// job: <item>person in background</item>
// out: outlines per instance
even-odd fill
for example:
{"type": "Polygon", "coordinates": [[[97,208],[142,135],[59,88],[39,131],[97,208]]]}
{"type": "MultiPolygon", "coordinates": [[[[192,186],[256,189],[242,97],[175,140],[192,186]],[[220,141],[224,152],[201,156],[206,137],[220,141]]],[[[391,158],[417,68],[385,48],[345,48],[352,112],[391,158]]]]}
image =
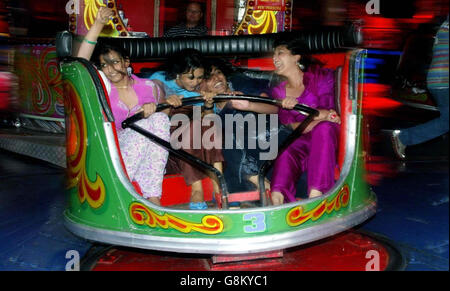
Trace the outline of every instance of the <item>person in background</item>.
{"type": "Polygon", "coordinates": [[[402,129],[397,129],[392,131],[391,136],[392,145],[395,153],[398,158],[402,159],[406,158],[405,150],[407,146],[420,144],[442,135],[449,131],[449,18],[447,14],[447,19],[442,23],[436,35],[433,50],[432,60],[427,75],[427,86],[440,112],[440,117],[434,119],[425,123],[413,127],[402,129]]]}
{"type": "Polygon", "coordinates": [[[183,37],[200,36],[204,36],[208,34],[208,29],[203,23],[203,16],[204,14],[202,8],[202,4],[195,2],[189,2],[186,7],[185,18],[185,22],[176,25],[169,29],[164,33],[164,37],[177,37],[181,36],[183,37]]]}
{"type": "Polygon", "coordinates": [[[136,124],[167,141],[170,139],[170,121],[165,113],[155,112],[157,103],[164,102],[164,98],[158,86],[152,81],[139,78],[129,73],[127,69],[130,65],[129,58],[121,48],[107,45],[100,45],[96,47],[98,36],[113,14],[111,9],[100,6],[94,23],[82,42],[76,56],[88,60],[95,54],[94,60],[105,85],[110,99],[111,109],[115,119],[115,123],[120,149],[127,173],[131,181],[136,181],[139,185],[144,197],[154,204],[159,205],[162,192],[162,184],[168,156],[168,151],[154,143],[144,136],[129,128],[121,129],[121,122],[132,115],[143,112],[144,119],[139,120],[136,124]]]}

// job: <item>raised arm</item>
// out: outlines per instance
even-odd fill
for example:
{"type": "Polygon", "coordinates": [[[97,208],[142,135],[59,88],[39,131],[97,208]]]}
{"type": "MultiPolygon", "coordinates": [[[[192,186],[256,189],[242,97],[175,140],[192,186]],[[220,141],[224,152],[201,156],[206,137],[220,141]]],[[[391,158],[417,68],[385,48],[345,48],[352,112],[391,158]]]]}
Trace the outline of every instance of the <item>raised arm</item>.
{"type": "Polygon", "coordinates": [[[83,58],[87,60],[90,60],[96,45],[98,37],[103,29],[103,28],[109,21],[110,16],[113,16],[113,12],[110,8],[104,7],[100,7],[97,14],[96,18],[93,24],[88,32],[84,38],[76,55],[78,57],[83,58]]]}

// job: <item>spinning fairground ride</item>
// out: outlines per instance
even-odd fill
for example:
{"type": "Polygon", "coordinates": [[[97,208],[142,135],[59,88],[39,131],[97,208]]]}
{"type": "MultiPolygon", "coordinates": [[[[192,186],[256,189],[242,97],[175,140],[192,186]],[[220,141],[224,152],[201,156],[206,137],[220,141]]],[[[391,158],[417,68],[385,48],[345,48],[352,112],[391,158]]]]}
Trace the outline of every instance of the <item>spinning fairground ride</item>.
{"type": "MultiPolygon", "coordinates": [[[[274,23],[289,23],[294,1],[270,1],[278,3],[267,7],[260,3],[269,1],[247,1],[242,9],[245,15],[236,30],[236,34],[180,38],[149,37],[128,33],[120,18],[113,22],[99,42],[110,42],[124,47],[130,54],[130,60],[140,68],[152,67],[180,49],[196,48],[209,58],[219,57],[231,60],[245,60],[246,64],[266,63],[274,41],[282,32],[293,38],[303,38],[308,45],[308,53],[318,58],[328,67],[335,70],[335,90],[336,110],[341,116],[338,162],[334,186],[320,197],[273,206],[263,182],[274,161],[265,162],[259,170],[259,190],[229,193],[223,174],[210,165],[181,150],[174,150],[170,144],[135,125],[141,116],[129,117],[121,126],[138,132],[169,151],[174,156],[218,177],[221,193],[212,194],[212,183],[209,178],[202,181],[208,206],[207,210],[189,210],[186,206],[189,201],[190,190],[181,175],[165,176],[160,206],[152,204],[141,196],[139,186],[128,178],[121,156],[114,120],[109,104],[109,98],[96,68],[88,61],[72,57],[72,47],[76,46],[77,30],[82,24],[71,16],[71,29],[57,35],[54,51],[57,55],[60,89],[64,118],[48,117],[45,122],[64,135],[64,142],[59,141],[58,150],[47,138],[45,146],[46,156],[64,153],[65,163],[59,158],[51,158],[67,168],[67,207],[63,214],[66,227],[75,235],[97,243],[84,259],[83,269],[95,270],[391,270],[404,268],[403,257],[388,239],[357,231],[357,227],[376,213],[377,200],[365,178],[365,121],[361,108],[364,86],[364,68],[367,51],[358,47],[363,37],[357,26],[327,27],[291,32],[289,25],[278,25],[278,30],[257,34],[251,33],[252,17],[259,13],[273,16],[274,23]]],[[[293,108],[308,117],[279,147],[279,152],[300,135],[318,112],[302,104],[293,108]]],[[[236,69],[235,73],[271,83],[276,78],[268,68],[246,66],[236,69]]],[[[280,105],[274,99],[248,95],[216,95],[215,102],[237,99],[280,105]]],[[[183,99],[183,106],[203,100],[199,97],[183,99]]],[[[117,10],[115,1],[102,2],[95,5],[107,5],[117,10]]],[[[38,148],[38,143],[31,139],[27,142],[38,148]]],[[[3,148],[12,142],[3,140],[3,148]]],[[[217,1],[207,1],[210,8],[217,1]]],[[[159,105],[158,110],[164,109],[166,105],[159,105]]],[[[34,135],[27,129],[26,136],[34,135]]]]}

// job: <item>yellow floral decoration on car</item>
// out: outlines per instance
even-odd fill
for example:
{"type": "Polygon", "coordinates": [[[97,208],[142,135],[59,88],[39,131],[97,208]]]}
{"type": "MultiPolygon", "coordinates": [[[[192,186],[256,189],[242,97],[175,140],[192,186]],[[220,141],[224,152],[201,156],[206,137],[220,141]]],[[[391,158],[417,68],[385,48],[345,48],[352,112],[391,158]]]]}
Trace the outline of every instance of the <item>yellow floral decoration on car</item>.
{"type": "Polygon", "coordinates": [[[133,222],[139,225],[145,225],[153,228],[158,227],[165,229],[171,228],[184,233],[189,233],[193,231],[212,235],[217,234],[222,232],[224,227],[222,220],[213,215],[204,215],[200,223],[194,223],[180,219],[170,214],[159,215],[145,205],[139,202],[132,202],[129,208],[130,216],[133,222]]]}
{"type": "Polygon", "coordinates": [[[293,226],[297,226],[303,224],[309,220],[316,221],[326,213],[328,214],[339,211],[342,207],[347,207],[349,203],[350,194],[348,185],[344,185],[339,192],[334,198],[329,201],[325,199],[314,208],[308,212],[304,212],[303,206],[297,206],[290,210],[286,216],[286,220],[288,225],[293,226]]]}

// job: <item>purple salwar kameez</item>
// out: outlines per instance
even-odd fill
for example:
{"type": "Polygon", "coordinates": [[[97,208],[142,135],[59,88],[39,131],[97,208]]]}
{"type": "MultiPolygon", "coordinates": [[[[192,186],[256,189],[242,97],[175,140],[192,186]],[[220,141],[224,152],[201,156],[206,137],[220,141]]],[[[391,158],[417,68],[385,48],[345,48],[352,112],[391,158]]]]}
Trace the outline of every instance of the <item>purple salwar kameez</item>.
{"type": "MultiPolygon", "coordinates": [[[[329,121],[322,121],[315,126],[310,132],[303,134],[284,150],[277,158],[274,164],[271,186],[271,192],[280,192],[284,195],[286,203],[296,201],[296,185],[303,172],[307,172],[308,194],[312,188],[324,193],[332,187],[335,181],[334,178],[335,168],[337,165],[337,150],[340,125],[329,121]]],[[[316,66],[304,73],[303,80],[305,88],[304,92],[297,98],[299,104],[304,104],[317,109],[334,109],[334,71],[322,68],[316,66]]],[[[306,117],[293,110],[288,110],[280,108],[278,113],[281,123],[286,124],[303,121],[306,117]]],[[[285,89],[287,82],[283,82],[272,90],[272,97],[276,99],[283,99],[287,96],[285,89]]]]}

